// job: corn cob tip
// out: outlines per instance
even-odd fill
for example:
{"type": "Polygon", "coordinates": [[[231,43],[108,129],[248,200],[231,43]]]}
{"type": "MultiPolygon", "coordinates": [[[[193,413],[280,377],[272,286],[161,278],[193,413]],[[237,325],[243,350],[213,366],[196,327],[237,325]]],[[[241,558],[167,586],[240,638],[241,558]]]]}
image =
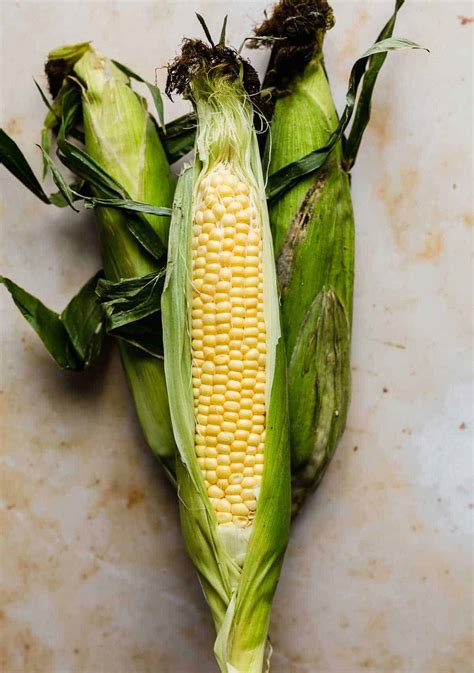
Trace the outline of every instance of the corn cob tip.
{"type": "Polygon", "coordinates": [[[316,53],[321,50],[325,32],[333,27],[335,21],[332,9],[326,0],[282,0],[274,6],[272,14],[253,31],[258,39],[249,41],[248,46],[255,48],[265,45],[273,47],[272,62],[266,76],[266,85],[270,84],[275,85],[280,80],[292,74],[301,72],[316,53]]]}
{"type": "Polygon", "coordinates": [[[52,51],[48,54],[48,59],[45,65],[45,73],[47,78],[49,90],[53,99],[56,98],[63,84],[65,78],[72,73],[74,66],[77,62],[88,50],[92,48],[90,42],[84,42],[60,47],[52,51]]]}
{"type": "Polygon", "coordinates": [[[215,74],[233,81],[240,80],[249,96],[257,94],[261,88],[257,73],[250,63],[239,55],[237,51],[222,44],[208,45],[201,40],[193,39],[184,39],[181,55],[175,58],[168,66],[168,76],[165,90],[170,100],[173,93],[182,94],[187,98],[193,98],[193,83],[198,79],[215,74]]]}

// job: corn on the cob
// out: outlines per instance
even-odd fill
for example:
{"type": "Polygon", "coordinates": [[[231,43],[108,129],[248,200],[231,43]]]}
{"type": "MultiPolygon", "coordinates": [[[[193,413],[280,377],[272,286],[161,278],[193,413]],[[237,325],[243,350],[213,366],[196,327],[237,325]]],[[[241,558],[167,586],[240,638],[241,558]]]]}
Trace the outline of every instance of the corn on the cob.
{"type": "MultiPolygon", "coordinates": [[[[293,512],[298,511],[308,492],[318,484],[343,432],[349,403],[350,365],[349,361],[354,259],[354,224],[348,174],[343,168],[341,147],[339,142],[319,174],[303,178],[270,207],[270,220],[274,239],[282,306],[282,325],[287,350],[292,470],[293,512]]],[[[274,105],[269,144],[269,175],[327,143],[338,122],[323,63],[322,46],[325,31],[333,25],[332,11],[325,0],[282,0],[274,9],[272,16],[256,31],[257,35],[280,38],[274,43],[264,86],[272,88],[274,105]]]]}
{"type": "Polygon", "coordinates": [[[262,671],[271,605],[288,537],[290,503],[284,355],[280,333],[276,277],[257,141],[252,126],[252,107],[243,84],[255,91],[255,75],[236,53],[222,45],[210,48],[198,41],[185,41],[182,56],[171,65],[167,90],[182,92],[193,101],[198,119],[195,166],[183,174],[178,183],[171,226],[168,271],[162,302],[166,373],[172,422],[179,453],[176,467],[183,533],[189,553],[199,573],[204,592],[211,609],[217,632],[215,651],[222,673],[258,673],[262,671]]]}
{"type": "MultiPolygon", "coordinates": [[[[60,100],[62,91],[70,85],[69,75],[80,82],[82,113],[86,150],[102,167],[126,189],[131,198],[160,206],[170,206],[174,189],[174,181],[160,141],[155,123],[148,113],[144,99],[131,89],[129,79],[114,63],[99,53],[89,43],[58,48],[49,54],[46,70],[53,96],[58,96],[56,106],[60,100]]],[[[155,453],[169,469],[174,470],[174,444],[162,361],[120,340],[120,348],[122,359],[141,425],[148,443],[155,453]]],[[[125,278],[145,275],[158,269],[156,260],[138,243],[125,224],[126,216],[116,209],[98,208],[96,213],[99,226],[104,270],[107,278],[116,281],[125,278]]],[[[160,237],[164,251],[167,246],[169,219],[145,215],[160,237]]],[[[49,113],[45,126],[55,124],[54,113],[49,113]]]]}

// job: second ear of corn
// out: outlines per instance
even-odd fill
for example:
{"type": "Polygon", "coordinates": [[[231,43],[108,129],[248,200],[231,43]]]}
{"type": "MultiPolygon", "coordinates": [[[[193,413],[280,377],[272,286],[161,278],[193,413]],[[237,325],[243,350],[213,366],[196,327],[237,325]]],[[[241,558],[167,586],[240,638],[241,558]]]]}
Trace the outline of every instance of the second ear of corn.
{"type": "MultiPolygon", "coordinates": [[[[298,511],[308,493],[317,486],[332,456],[344,429],[349,404],[350,372],[350,340],[354,263],[354,222],[348,173],[343,169],[341,146],[339,142],[318,174],[303,178],[270,207],[270,219],[274,240],[282,307],[282,326],[287,350],[292,472],[293,513],[298,511]]],[[[268,149],[270,175],[287,165],[326,144],[338,121],[323,61],[322,47],[325,31],[333,25],[332,11],[325,0],[282,0],[274,9],[272,16],[257,30],[257,35],[279,38],[273,44],[265,85],[272,89],[274,105],[268,149]]]]}
{"type": "Polygon", "coordinates": [[[287,405],[283,343],[281,335],[275,266],[256,136],[252,126],[252,112],[244,64],[235,52],[222,46],[209,47],[198,41],[185,41],[182,56],[170,68],[168,91],[176,90],[192,100],[198,119],[195,166],[185,171],[178,182],[170,233],[168,270],[162,301],[166,377],[173,425],[178,451],[176,468],[182,527],[187,549],[199,575],[218,632],[214,651],[222,673],[261,673],[264,667],[271,604],[288,539],[290,511],[290,470],[287,430],[287,405]]]}
{"type": "MultiPolygon", "coordinates": [[[[145,100],[132,90],[129,79],[113,62],[99,53],[88,43],[59,48],[48,55],[47,69],[51,91],[61,96],[61,90],[71,85],[67,77],[72,76],[80,83],[83,122],[86,150],[91,157],[125,188],[132,199],[160,206],[171,206],[174,189],[174,180],[159,138],[157,127],[147,111],[145,100]]],[[[175,446],[169,412],[163,361],[119,339],[121,356],[142,428],[149,445],[168,470],[174,471],[175,446]]],[[[126,214],[110,208],[98,208],[96,212],[100,236],[104,271],[107,278],[112,281],[145,275],[158,269],[158,263],[138,242],[126,226],[126,214]]],[[[168,239],[169,219],[146,215],[159,236],[165,252],[168,239]]]]}

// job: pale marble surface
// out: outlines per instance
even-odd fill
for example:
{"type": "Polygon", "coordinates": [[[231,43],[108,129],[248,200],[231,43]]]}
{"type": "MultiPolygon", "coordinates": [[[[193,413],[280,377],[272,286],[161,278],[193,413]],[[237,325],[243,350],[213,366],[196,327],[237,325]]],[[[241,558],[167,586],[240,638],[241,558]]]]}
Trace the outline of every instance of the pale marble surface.
{"type": "MultiPolygon", "coordinates": [[[[473,25],[459,17],[471,17],[472,3],[410,1],[401,12],[397,33],[426,44],[432,51],[390,55],[376,89],[373,119],[353,174],[353,191],[357,224],[357,269],[353,355],[353,399],[348,428],[324,483],[295,526],[275,604],[271,633],[275,650],[272,673],[468,673],[472,670],[470,593],[472,509],[470,326],[472,296],[469,287],[473,215],[470,171],[472,72],[469,64],[473,25]]],[[[2,289],[2,428],[1,670],[7,673],[214,673],[211,626],[206,606],[180,541],[174,495],[141,439],[116,353],[111,351],[90,375],[59,373],[2,289]]],[[[2,1],[2,125],[18,141],[39,172],[40,158],[36,148],[43,109],[31,77],[43,81],[42,66],[47,50],[60,44],[93,38],[98,47],[148,77],[176,53],[181,35],[201,35],[193,11],[200,10],[215,31],[228,10],[230,37],[237,45],[260,15],[265,2],[154,1],[142,2],[2,1]]],[[[1,169],[2,271],[59,310],[99,264],[92,217],[44,207],[1,169]]],[[[327,64],[341,105],[350,64],[372,42],[392,7],[391,1],[333,1],[338,23],[327,39],[327,64]]]]}

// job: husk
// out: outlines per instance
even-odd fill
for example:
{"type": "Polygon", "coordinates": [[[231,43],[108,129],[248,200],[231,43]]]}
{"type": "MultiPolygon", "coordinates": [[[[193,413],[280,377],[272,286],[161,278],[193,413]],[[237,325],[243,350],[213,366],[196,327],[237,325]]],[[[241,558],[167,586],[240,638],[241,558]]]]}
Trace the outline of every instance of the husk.
{"type": "Polygon", "coordinates": [[[176,469],[182,528],[187,550],[199,574],[202,587],[213,617],[217,633],[215,652],[222,673],[262,673],[272,599],[277,583],[289,532],[290,508],[290,473],[287,431],[287,404],[283,342],[280,333],[276,277],[270,232],[264,194],[264,186],[256,138],[251,125],[252,111],[240,79],[221,70],[206,69],[205,78],[194,77],[187,90],[195,105],[198,117],[195,166],[185,171],[178,182],[171,224],[168,271],[162,299],[165,365],[172,421],[179,454],[176,469]],[[191,376],[190,307],[191,232],[195,189],[200,177],[217,161],[225,161],[255,189],[263,225],[264,308],[267,331],[267,428],[264,470],[256,515],[249,535],[236,528],[219,526],[207,495],[194,448],[195,425],[191,376]]]}
{"type": "MultiPolygon", "coordinates": [[[[97,52],[88,44],[60,48],[49,55],[47,69],[51,91],[57,93],[57,101],[61,101],[61,91],[72,85],[66,77],[72,77],[81,90],[82,113],[86,150],[104,169],[124,187],[133,199],[159,206],[170,206],[174,190],[174,180],[158,136],[158,131],[146,108],[145,100],[131,89],[129,79],[108,59],[97,52]]],[[[124,366],[141,425],[148,443],[153,451],[163,462],[168,470],[174,471],[174,456],[175,448],[167,398],[163,361],[144,352],[121,340],[119,345],[124,366]]],[[[104,271],[107,278],[112,281],[149,274],[158,269],[158,263],[139,243],[126,226],[126,214],[112,208],[97,208],[96,215],[100,234],[104,271]]],[[[160,237],[164,251],[167,245],[169,218],[145,215],[160,237]]]]}

